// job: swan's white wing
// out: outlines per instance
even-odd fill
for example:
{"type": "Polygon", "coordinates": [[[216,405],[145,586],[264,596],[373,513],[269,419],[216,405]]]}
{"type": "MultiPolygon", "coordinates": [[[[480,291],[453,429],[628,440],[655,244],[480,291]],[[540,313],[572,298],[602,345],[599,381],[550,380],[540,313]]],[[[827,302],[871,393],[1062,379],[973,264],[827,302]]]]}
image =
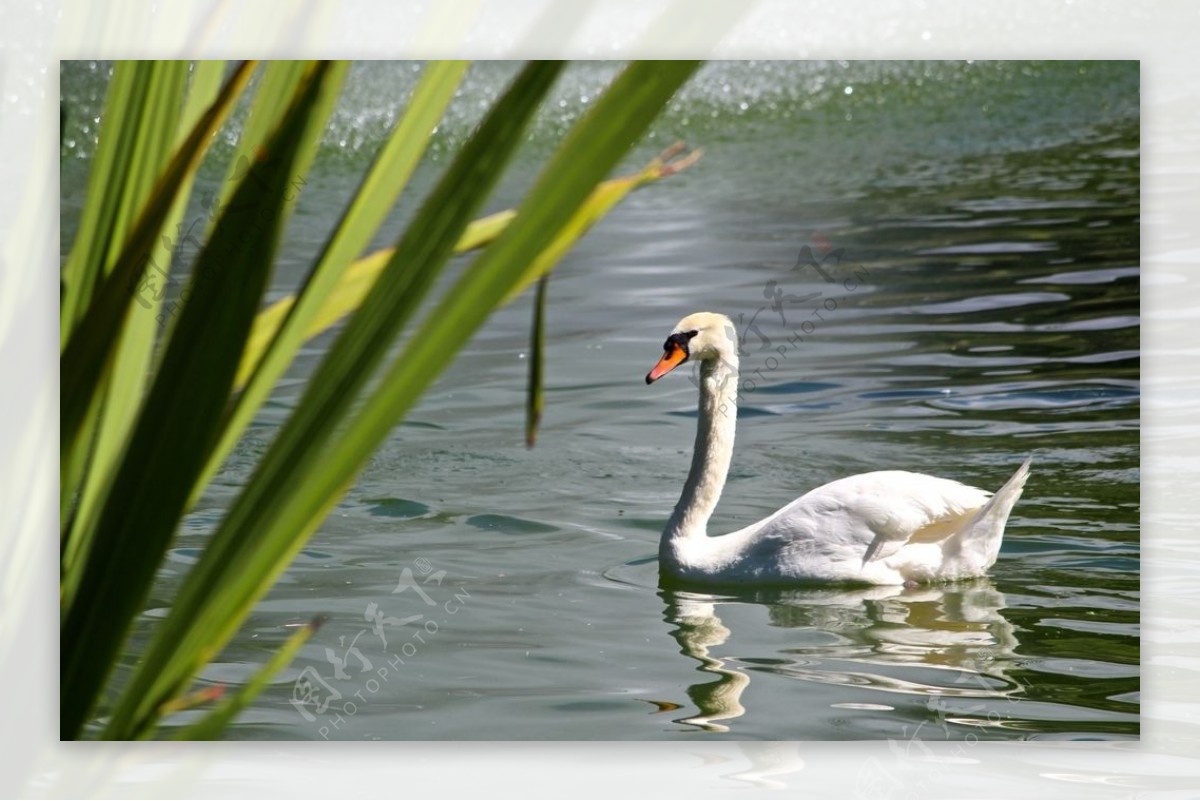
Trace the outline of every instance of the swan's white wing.
{"type": "Polygon", "coordinates": [[[844,557],[857,556],[861,564],[888,558],[909,543],[936,543],[963,529],[990,497],[990,493],[951,480],[905,471],[879,471],[844,478],[816,488],[782,509],[765,522],[758,536],[777,541],[804,536],[822,550],[838,550],[844,557]]]}

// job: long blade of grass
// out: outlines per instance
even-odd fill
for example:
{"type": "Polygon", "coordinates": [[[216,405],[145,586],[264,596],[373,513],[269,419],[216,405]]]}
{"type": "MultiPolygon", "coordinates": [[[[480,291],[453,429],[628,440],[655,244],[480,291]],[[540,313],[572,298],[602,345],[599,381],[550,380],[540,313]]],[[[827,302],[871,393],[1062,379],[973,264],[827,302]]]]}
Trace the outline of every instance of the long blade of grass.
{"type": "Polygon", "coordinates": [[[533,305],[533,318],[530,342],[529,372],[527,385],[525,438],[528,449],[534,447],[543,412],[544,400],[543,394],[545,329],[545,304],[549,277],[547,273],[539,279],[533,305]]]}
{"type": "Polygon", "coordinates": [[[508,304],[539,278],[549,272],[586,232],[628,194],[642,185],[673,175],[694,164],[704,152],[698,148],[684,155],[685,145],[676,143],[662,153],[637,174],[601,184],[527,265],[516,282],[508,291],[500,304],[508,304]]]}
{"type": "MultiPolygon", "coordinates": [[[[645,184],[670,176],[695,163],[703,151],[697,149],[679,158],[683,145],[674,145],[636,174],[606,181],[597,187],[572,220],[543,252],[531,262],[530,274],[541,275],[548,271],[592,225],[606,214],[630,192],[645,184]]],[[[394,248],[386,248],[359,259],[348,267],[311,320],[305,335],[306,339],[317,336],[360,305],[394,253],[394,248]]],[[[274,302],[258,315],[239,374],[239,386],[248,379],[261,353],[289,313],[295,301],[294,297],[288,296],[274,302]]],[[[493,242],[515,218],[517,211],[510,209],[473,221],[464,232],[454,249],[455,254],[464,254],[493,242]]],[[[520,284],[506,299],[506,303],[527,286],[527,282],[520,284]]]]}
{"type": "Polygon", "coordinates": [[[108,274],[101,282],[67,341],[60,360],[60,447],[63,452],[71,452],[83,427],[88,410],[93,407],[103,373],[111,367],[114,344],[122,329],[122,321],[130,310],[136,288],[144,275],[164,222],[186,180],[194,174],[207,147],[248,80],[253,65],[245,62],[235,70],[212,105],[174,156],[168,169],[160,179],[108,274]]]}
{"type": "Polygon", "coordinates": [[[120,61],[115,64],[107,92],[103,114],[105,122],[90,169],[86,191],[89,202],[84,205],[72,249],[63,270],[60,312],[60,349],[64,347],[96,288],[124,239],[123,234],[114,230],[117,217],[123,206],[122,195],[126,190],[131,160],[135,158],[136,122],[141,119],[148,95],[147,89],[152,69],[152,62],[120,61]]]}
{"type": "MultiPolygon", "coordinates": [[[[253,101],[226,169],[225,177],[214,197],[207,199],[211,208],[219,211],[227,206],[233,194],[248,174],[249,166],[277,128],[289,108],[289,103],[304,79],[309,62],[294,60],[267,61],[259,72],[253,94],[253,101]]],[[[209,217],[208,234],[217,220],[218,214],[213,212],[209,217]]],[[[297,169],[298,174],[305,173],[306,169],[297,169]]]]}
{"type": "MultiPolygon", "coordinates": [[[[106,99],[106,123],[89,178],[88,191],[90,200],[84,205],[83,218],[64,271],[64,295],[60,312],[60,332],[63,344],[90,301],[97,285],[107,276],[130,232],[137,212],[144,205],[163,166],[175,127],[174,115],[179,112],[187,68],[186,62],[122,61],[113,66],[113,78],[106,99]]],[[[99,424],[105,410],[105,392],[99,392],[91,399],[83,435],[65,441],[61,454],[60,509],[64,553],[73,553],[71,532],[77,521],[72,506],[78,501],[87,466],[97,450],[102,452],[108,443],[94,444],[96,435],[105,436],[109,430],[99,424]]]]}
{"type": "MultiPolygon", "coordinates": [[[[360,306],[396,252],[395,247],[387,247],[356,260],[348,266],[314,312],[303,335],[304,340],[315,337],[360,306]]],[[[290,314],[296,298],[290,295],[279,299],[260,312],[251,335],[246,355],[239,370],[239,383],[249,380],[267,346],[290,314]]],[[[459,255],[482,247],[495,240],[515,214],[514,210],[505,210],[471,222],[453,248],[453,255],[459,255]]]]}
{"type": "Polygon", "coordinates": [[[501,303],[507,303],[523,289],[530,276],[538,276],[534,304],[526,403],[525,439],[527,448],[534,448],[543,413],[544,397],[545,304],[550,272],[565,253],[589,228],[631,191],[644,183],[673,174],[693,164],[703,152],[697,149],[682,158],[676,158],[685,148],[680,142],[665,151],[639,174],[628,178],[612,180],[600,185],[546,248],[531,262],[530,267],[501,303]]]}
{"type": "Polygon", "coordinates": [[[78,600],[65,611],[61,636],[60,735],[74,739],[87,718],[133,618],[141,606],[197,477],[213,447],[245,340],[268,281],[281,230],[288,188],[297,154],[323,130],[325,118],[312,109],[333,107],[327,96],[338,71],[325,64],[315,64],[282,123],[249,170],[197,260],[191,294],[181,312],[99,518],[92,552],[80,581],[78,600]]]}
{"type": "Polygon", "coordinates": [[[251,374],[239,369],[237,387],[246,386],[235,400],[219,441],[198,483],[197,494],[216,471],[291,362],[306,337],[312,321],[354,257],[361,253],[369,244],[404,189],[427,146],[432,133],[467,69],[466,61],[436,62],[428,66],[414,91],[406,111],[382,147],[359,188],[343,214],[296,299],[267,342],[255,342],[254,336],[241,364],[254,364],[251,374]]]}
{"type": "MultiPolygon", "coordinates": [[[[324,298],[320,307],[313,316],[304,335],[305,340],[316,336],[359,307],[395,253],[395,247],[387,247],[356,260],[346,268],[336,284],[324,298]]],[[[239,384],[248,380],[267,346],[291,311],[296,299],[290,295],[279,299],[260,312],[249,341],[246,355],[239,370],[239,384]]],[[[515,215],[515,210],[504,210],[470,222],[452,251],[456,256],[482,247],[491,242],[500,234],[515,215]]]]}
{"type": "Polygon", "coordinates": [[[238,692],[222,701],[218,707],[199,721],[180,730],[171,738],[178,740],[217,740],[237,714],[259,695],[271,679],[288,665],[299,651],[319,629],[328,618],[322,615],[315,618],[295,632],[259,671],[238,692]]]}
{"type": "MultiPolygon", "coordinates": [[[[149,118],[156,113],[155,105],[169,99],[160,96],[167,83],[161,79],[165,68],[158,62],[116,62],[106,99],[105,115],[111,115],[112,125],[106,125],[89,175],[88,192],[91,199],[84,207],[81,224],[63,273],[63,297],[60,310],[60,348],[66,341],[98,285],[109,271],[129,233],[133,212],[143,204],[150,189],[148,172],[140,162],[154,161],[152,169],[159,169],[159,148],[144,147],[147,133],[162,133],[164,129],[151,126],[149,118]]],[[[82,435],[65,441],[60,456],[60,519],[64,552],[68,550],[73,511],[93,448],[103,410],[103,393],[97,393],[91,400],[82,435]]],[[[171,71],[179,75],[179,63],[171,71]]]]}
{"type": "MultiPolygon", "coordinates": [[[[352,477],[325,465],[323,447],[336,437],[343,419],[403,325],[411,317],[442,268],[473,213],[486,198],[522,137],[527,123],[561,69],[561,63],[535,62],[523,69],[455,159],[406,230],[384,275],[323,360],[301,401],[213,537],[203,556],[186,578],[170,614],[160,626],[113,713],[105,736],[120,738],[136,735],[154,722],[161,704],[178,694],[201,666],[213,658],[322,517],[309,512],[309,503],[328,510],[352,477]],[[320,498],[307,494],[314,475],[338,477],[320,498]]],[[[357,455],[360,460],[370,455],[367,449],[357,455]]]]}
{"type": "Polygon", "coordinates": [[[446,366],[445,354],[456,352],[497,305],[516,289],[530,272],[530,264],[575,216],[589,194],[697,66],[696,62],[637,62],[626,68],[585,118],[578,123],[540,176],[507,231],[469,268],[417,331],[401,359],[394,364],[334,448],[322,456],[327,469],[302,486],[304,491],[292,513],[321,516],[328,509],[306,500],[331,492],[351,480],[363,463],[362,453],[370,453],[446,366]]]}
{"type": "MultiPolygon", "coordinates": [[[[144,311],[127,316],[125,330],[118,343],[112,371],[102,398],[102,407],[95,416],[96,436],[90,450],[87,466],[62,552],[60,594],[64,605],[70,605],[80,574],[79,564],[86,555],[103,491],[108,486],[142,400],[156,337],[157,313],[161,306],[182,219],[192,186],[192,176],[188,176],[181,186],[151,256],[153,281],[137,289],[136,298],[144,311]]],[[[222,62],[205,61],[195,65],[187,98],[177,119],[161,120],[151,118],[144,123],[155,130],[175,136],[161,136],[138,149],[150,164],[143,170],[142,203],[151,190],[154,178],[165,168],[173,148],[177,148],[216,96],[224,67],[222,62]]],[[[168,110],[180,108],[179,98],[169,95],[156,101],[168,110]]],[[[184,65],[178,62],[168,62],[177,68],[184,65]]]]}

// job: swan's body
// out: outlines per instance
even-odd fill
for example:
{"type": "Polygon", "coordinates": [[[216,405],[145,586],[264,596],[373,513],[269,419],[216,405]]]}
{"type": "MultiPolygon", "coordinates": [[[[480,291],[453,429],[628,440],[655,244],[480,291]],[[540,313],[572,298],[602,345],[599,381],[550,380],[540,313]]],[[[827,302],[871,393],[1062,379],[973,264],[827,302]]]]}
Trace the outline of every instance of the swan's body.
{"type": "Polygon", "coordinates": [[[708,583],[780,584],[810,582],[853,582],[873,584],[900,584],[952,580],[982,575],[995,562],[1009,513],[1020,496],[1030,468],[1028,459],[995,494],[954,481],[906,471],[878,471],[842,478],[812,490],[763,520],[723,536],[708,537],[707,523],[716,506],[725,482],[734,444],[738,374],[737,337],[730,319],[721,314],[697,313],[683,319],[665,343],[663,357],[646,378],[649,384],[688,359],[700,360],[700,395],[697,434],[691,468],[681,496],[660,540],[660,570],[665,577],[708,583]]]}

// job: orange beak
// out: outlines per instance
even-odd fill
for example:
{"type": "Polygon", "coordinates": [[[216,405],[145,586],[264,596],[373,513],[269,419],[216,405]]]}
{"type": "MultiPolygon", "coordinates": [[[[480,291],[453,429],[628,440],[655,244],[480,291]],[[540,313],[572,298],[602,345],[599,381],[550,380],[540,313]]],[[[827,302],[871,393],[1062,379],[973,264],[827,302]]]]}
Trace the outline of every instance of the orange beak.
{"type": "Polygon", "coordinates": [[[671,371],[686,360],[688,354],[683,348],[672,343],[654,367],[646,376],[646,384],[652,383],[671,371]]]}

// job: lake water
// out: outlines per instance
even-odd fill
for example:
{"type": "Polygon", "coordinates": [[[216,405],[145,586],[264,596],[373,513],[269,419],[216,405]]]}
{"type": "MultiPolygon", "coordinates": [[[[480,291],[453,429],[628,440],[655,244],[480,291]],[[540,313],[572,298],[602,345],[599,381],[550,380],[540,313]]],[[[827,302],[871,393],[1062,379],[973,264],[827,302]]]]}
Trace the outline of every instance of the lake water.
{"type": "MultiPolygon", "coordinates": [[[[522,444],[530,297],[497,312],[392,436],[202,681],[234,686],[250,677],[297,625],[322,612],[331,619],[227,734],[230,739],[881,739],[904,740],[1131,739],[1139,737],[1139,73],[1137,63],[711,63],[698,74],[627,161],[626,173],[678,138],[706,151],[694,168],[631,195],[564,260],[549,287],[545,421],[535,450],[522,444]],[[727,312],[746,333],[738,439],[730,479],[709,531],[738,529],[827,480],[874,469],[914,469],[994,489],[1031,453],[1034,468],[989,578],[934,588],[829,589],[709,594],[658,588],[656,542],[689,469],[697,390],[684,369],[648,388],[642,380],[676,320],[698,309],[727,312]]],[[[411,64],[358,64],[287,235],[271,297],[290,291],[309,264],[417,74],[411,64]]],[[[134,636],[142,643],[331,341],[313,340],[183,528],[134,636]]],[[[614,67],[590,63],[570,68],[489,210],[514,205],[565,126],[593,101],[614,67]]],[[[78,210],[106,69],[63,64],[68,114],[63,157],[64,250],[78,210]]],[[[423,190],[513,69],[509,63],[476,65],[415,183],[423,190]]],[[[394,241],[421,192],[402,201],[378,244],[394,241]]]]}

